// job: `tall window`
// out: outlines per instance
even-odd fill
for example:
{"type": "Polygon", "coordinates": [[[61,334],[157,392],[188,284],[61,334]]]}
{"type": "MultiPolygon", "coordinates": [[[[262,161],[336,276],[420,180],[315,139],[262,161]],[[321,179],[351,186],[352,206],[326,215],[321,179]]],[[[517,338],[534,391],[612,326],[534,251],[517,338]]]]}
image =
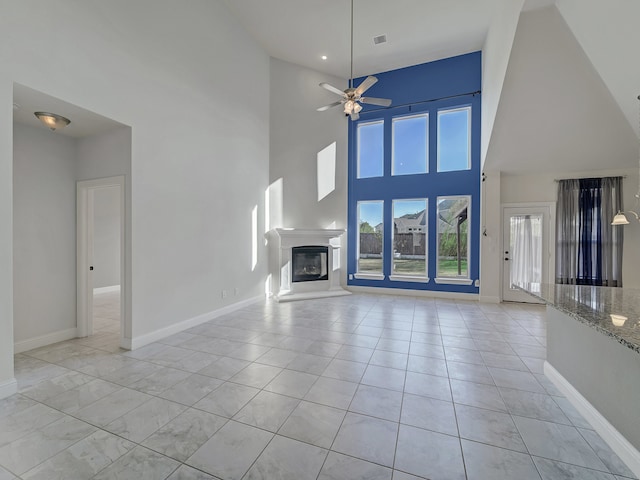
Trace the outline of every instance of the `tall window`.
{"type": "Polygon", "coordinates": [[[397,117],[392,120],[392,139],[393,143],[392,162],[392,175],[404,175],[426,173],[428,168],[428,114],[423,114],[419,115],[414,115],[397,117]]]}
{"type": "Polygon", "coordinates": [[[463,108],[447,109],[438,112],[438,172],[444,172],[469,169],[471,165],[471,107],[464,107],[463,108]]]}
{"type": "Polygon", "coordinates": [[[437,237],[438,255],[437,278],[456,278],[461,279],[469,277],[468,261],[469,243],[469,223],[470,197],[438,197],[438,232],[437,237]]]}
{"type": "Polygon", "coordinates": [[[362,178],[379,177],[383,175],[384,158],[383,153],[384,140],[383,142],[383,130],[384,124],[381,120],[367,123],[358,124],[357,130],[358,156],[358,178],[362,178]]]}
{"type": "Polygon", "coordinates": [[[358,259],[357,274],[374,274],[381,275],[383,272],[383,234],[384,230],[383,213],[383,201],[366,201],[364,202],[358,202],[358,226],[359,230],[358,239],[358,259]]]}
{"type": "Polygon", "coordinates": [[[561,180],[558,185],[558,197],[556,215],[556,283],[618,287],[622,287],[622,261],[623,231],[621,227],[611,225],[615,213],[622,210],[622,177],[617,177],[561,180]]]}
{"type": "Polygon", "coordinates": [[[427,199],[413,199],[409,200],[393,200],[393,262],[392,275],[400,277],[416,277],[423,278],[427,277],[427,245],[426,241],[427,225],[427,199]]]}

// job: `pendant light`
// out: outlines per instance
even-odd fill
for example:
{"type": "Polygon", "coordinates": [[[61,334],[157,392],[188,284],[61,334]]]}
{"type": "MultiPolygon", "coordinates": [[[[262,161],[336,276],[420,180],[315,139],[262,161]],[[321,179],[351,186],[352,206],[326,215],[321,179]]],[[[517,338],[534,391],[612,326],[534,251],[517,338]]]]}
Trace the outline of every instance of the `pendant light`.
{"type": "MultiPolygon", "coordinates": [[[[634,197],[636,198],[635,205],[635,210],[629,210],[625,212],[621,211],[618,211],[613,220],[611,224],[615,226],[623,225],[627,225],[630,223],[626,217],[625,213],[632,214],[640,223],[640,215],[636,212],[639,210],[638,206],[640,206],[640,143],[639,141],[638,152],[638,190],[634,197]]],[[[638,111],[638,118],[639,132],[640,130],[640,94],[638,97],[639,102],[638,111]]]]}

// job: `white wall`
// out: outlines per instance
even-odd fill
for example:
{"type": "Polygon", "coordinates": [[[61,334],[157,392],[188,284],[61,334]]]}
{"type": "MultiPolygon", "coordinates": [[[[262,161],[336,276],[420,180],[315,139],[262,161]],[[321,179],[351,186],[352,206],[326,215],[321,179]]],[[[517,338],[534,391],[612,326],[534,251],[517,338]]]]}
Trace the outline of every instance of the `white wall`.
{"type": "MultiPolygon", "coordinates": [[[[640,204],[635,200],[635,195],[638,191],[638,169],[623,169],[621,170],[580,171],[549,173],[545,174],[514,175],[503,175],[501,183],[502,203],[555,202],[557,198],[557,184],[554,179],[616,176],[627,176],[623,181],[623,202],[625,209],[638,210],[640,204]]],[[[640,222],[635,221],[632,215],[628,215],[630,225],[614,228],[624,228],[623,267],[623,287],[640,288],[640,253],[636,247],[640,242],[640,222]]]]}
{"type": "MultiPolygon", "coordinates": [[[[323,112],[315,111],[319,107],[336,101],[340,98],[318,86],[320,82],[327,82],[341,89],[347,87],[347,81],[283,61],[271,58],[270,158],[270,183],[282,186],[282,212],[275,195],[271,202],[272,216],[271,227],[314,228],[347,228],[347,160],[348,120],[339,107],[323,112]],[[326,169],[320,169],[321,182],[334,180],[335,188],[331,191],[321,188],[321,194],[328,193],[320,200],[318,193],[318,153],[335,143],[335,174],[325,177],[326,169]]],[[[342,238],[342,265],[346,265],[346,233],[342,238]]],[[[346,280],[346,269],[342,268],[342,274],[346,280]]]]}
{"type": "Polygon", "coordinates": [[[251,211],[256,205],[263,219],[264,191],[268,184],[269,152],[269,58],[228,11],[223,1],[191,0],[188,8],[171,0],[114,0],[110,2],[61,0],[53,4],[43,0],[28,0],[17,2],[1,1],[0,31],[5,48],[0,49],[0,179],[0,276],[0,336],[1,340],[0,383],[11,378],[11,346],[4,343],[12,336],[12,281],[5,272],[12,272],[11,184],[5,179],[12,176],[12,142],[10,134],[12,121],[11,96],[13,82],[17,82],[100,114],[132,127],[131,210],[132,236],[132,336],[136,338],[263,292],[266,273],[266,249],[259,242],[258,265],[251,267],[251,211]],[[240,295],[221,299],[222,288],[239,288],[240,295]],[[45,42],[33,31],[48,31],[55,25],[55,34],[45,42]]]}
{"type": "Polygon", "coordinates": [[[624,113],[629,123],[635,130],[637,135],[640,135],[638,120],[638,103],[637,98],[640,93],[640,63],[636,61],[625,61],[628,59],[637,58],[640,41],[640,30],[637,25],[640,17],[640,2],[629,0],[557,0],[555,4],[613,96],[624,113]]]}
{"type": "Polygon", "coordinates": [[[96,188],[93,193],[94,221],[93,252],[93,287],[96,288],[120,285],[120,189],[116,187],[96,188]]]}
{"type": "Polygon", "coordinates": [[[484,168],[510,173],[534,173],[542,171],[600,170],[607,168],[631,168],[637,164],[638,147],[637,138],[616,102],[556,8],[554,6],[521,13],[511,54],[484,168]]]}
{"type": "MultiPolygon", "coordinates": [[[[0,73],[0,221],[0,398],[13,394],[17,388],[14,376],[13,348],[14,339],[13,316],[13,199],[13,156],[12,152],[13,136],[12,118],[13,114],[13,83],[0,73]]],[[[4,66],[0,62],[0,70],[4,66]]]]}
{"type": "Polygon", "coordinates": [[[13,232],[14,238],[14,339],[16,343],[44,335],[76,327],[76,271],[75,186],[76,140],[52,132],[47,129],[15,124],[14,129],[14,170],[13,174],[14,212],[13,232]]]}
{"type": "Polygon", "coordinates": [[[280,60],[271,58],[270,166],[270,183],[283,178],[283,207],[282,226],[300,228],[327,228],[332,222],[336,222],[336,228],[344,228],[346,224],[347,174],[347,145],[348,121],[339,106],[324,112],[315,111],[319,107],[337,101],[339,97],[319,87],[319,82],[327,82],[339,88],[346,88],[346,80],[324,74],[280,60]],[[320,151],[336,141],[335,174],[335,190],[319,201],[318,194],[317,156],[320,151]]]}
{"type": "Polygon", "coordinates": [[[489,28],[482,51],[482,100],[481,161],[484,166],[502,90],[520,14],[524,0],[503,0],[496,5],[496,13],[489,28]]]}

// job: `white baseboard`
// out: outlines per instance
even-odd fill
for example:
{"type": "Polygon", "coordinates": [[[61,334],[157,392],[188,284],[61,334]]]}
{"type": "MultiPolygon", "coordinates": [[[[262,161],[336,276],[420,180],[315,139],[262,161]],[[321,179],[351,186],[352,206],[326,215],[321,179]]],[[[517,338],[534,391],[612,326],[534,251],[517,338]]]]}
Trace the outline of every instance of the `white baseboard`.
{"type": "Polygon", "coordinates": [[[0,399],[5,398],[17,393],[17,382],[15,378],[10,378],[12,379],[0,383],[0,399]]]}
{"type": "Polygon", "coordinates": [[[501,299],[499,297],[495,296],[484,296],[480,295],[477,300],[481,303],[484,303],[497,304],[501,303],[501,299]]]}
{"type": "Polygon", "coordinates": [[[129,350],[133,350],[193,327],[248,306],[259,301],[265,301],[265,295],[260,295],[221,308],[180,322],[131,339],[124,338],[121,342],[121,347],[129,350]]]}
{"type": "Polygon", "coordinates": [[[277,302],[281,303],[301,300],[312,299],[327,298],[351,295],[351,292],[341,288],[339,289],[329,290],[325,291],[311,292],[289,293],[283,294],[285,295],[272,296],[277,302]]]}
{"type": "Polygon", "coordinates": [[[552,365],[545,361],[544,364],[544,373],[587,421],[591,424],[596,431],[636,476],[640,477],[640,452],[603,416],[597,411],[595,407],[576,390],[552,365]]]}
{"type": "Polygon", "coordinates": [[[19,341],[14,343],[14,353],[20,353],[34,349],[67,340],[77,337],[77,328],[69,328],[71,329],[62,330],[44,335],[25,340],[19,341]]]}
{"type": "Polygon", "coordinates": [[[93,291],[94,295],[97,294],[108,293],[120,291],[120,285],[113,285],[111,286],[102,287],[94,288],[93,291]]]}
{"type": "Polygon", "coordinates": [[[386,295],[396,295],[416,297],[422,297],[437,298],[459,300],[478,301],[479,297],[477,294],[423,290],[414,290],[379,287],[372,287],[348,285],[344,287],[347,290],[354,293],[379,294],[386,295]]]}

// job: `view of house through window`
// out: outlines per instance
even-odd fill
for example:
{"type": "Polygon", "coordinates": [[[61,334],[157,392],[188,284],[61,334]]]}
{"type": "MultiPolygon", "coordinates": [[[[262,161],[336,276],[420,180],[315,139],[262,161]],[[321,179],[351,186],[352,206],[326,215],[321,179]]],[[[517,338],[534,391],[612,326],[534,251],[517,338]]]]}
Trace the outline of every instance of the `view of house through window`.
{"type": "Polygon", "coordinates": [[[359,227],[358,244],[358,273],[383,274],[383,209],[384,203],[381,201],[365,201],[363,202],[358,202],[358,223],[359,227]]]}
{"type": "Polygon", "coordinates": [[[394,219],[393,232],[393,262],[392,275],[401,275],[427,277],[427,245],[426,240],[427,224],[427,199],[418,199],[416,200],[393,200],[393,215],[394,219]]]}
{"type": "Polygon", "coordinates": [[[438,227],[437,235],[438,239],[438,254],[437,277],[469,277],[468,262],[469,238],[470,196],[452,196],[450,197],[438,197],[437,201],[438,219],[437,223],[438,227]]]}

